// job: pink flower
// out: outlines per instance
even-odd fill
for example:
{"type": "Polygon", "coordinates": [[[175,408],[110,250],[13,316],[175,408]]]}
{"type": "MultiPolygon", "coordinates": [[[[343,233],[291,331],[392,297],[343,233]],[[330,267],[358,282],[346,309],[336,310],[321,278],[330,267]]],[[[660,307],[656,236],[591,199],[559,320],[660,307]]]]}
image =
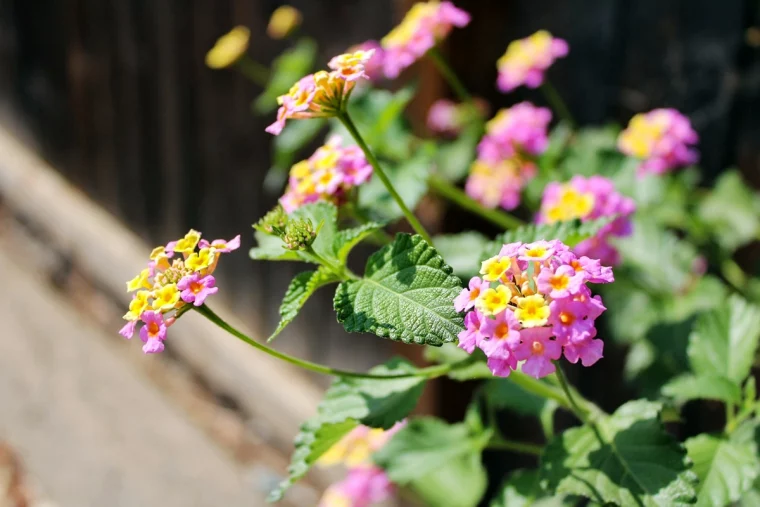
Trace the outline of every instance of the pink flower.
{"type": "Polygon", "coordinates": [[[583,303],[569,299],[554,300],[550,305],[550,313],[549,322],[552,326],[552,330],[558,341],[564,345],[578,343],[591,338],[596,335],[596,330],[594,326],[594,320],[591,316],[595,308],[589,302],[583,303]]]}
{"type": "Polygon", "coordinates": [[[503,92],[509,92],[521,85],[531,88],[537,88],[543,83],[545,71],[551,66],[556,59],[567,55],[569,50],[568,44],[564,40],[552,37],[548,31],[541,30],[526,38],[514,41],[510,43],[505,53],[497,62],[498,73],[497,86],[503,92]]]}
{"type": "Polygon", "coordinates": [[[506,377],[517,368],[517,359],[513,352],[520,342],[519,323],[511,310],[506,310],[492,319],[485,319],[481,329],[482,333],[488,339],[481,339],[479,346],[488,358],[487,365],[495,376],[506,377]]]}
{"type": "Polygon", "coordinates": [[[618,139],[618,147],[624,154],[641,159],[642,162],[638,169],[640,175],[648,173],[661,174],[697,162],[699,158],[698,152],[691,147],[698,142],[698,135],[691,126],[689,119],[674,109],[656,109],[649,112],[635,115],[631,120],[628,126],[620,135],[618,139]]]}
{"type": "Polygon", "coordinates": [[[223,240],[219,239],[214,240],[210,243],[204,239],[201,239],[198,244],[198,246],[200,249],[208,247],[213,247],[217,253],[229,253],[239,248],[241,243],[241,239],[240,235],[238,235],[232,239],[228,241],[223,240]]]}
{"type": "Polygon", "coordinates": [[[550,328],[542,327],[524,329],[520,332],[521,344],[515,348],[514,353],[516,358],[521,361],[525,361],[521,368],[523,373],[536,378],[541,378],[547,376],[555,371],[555,367],[552,361],[558,359],[562,354],[562,347],[557,341],[551,340],[552,332],[550,328]]]}
{"type": "Polygon", "coordinates": [[[350,469],[347,476],[341,481],[330,486],[320,501],[319,507],[334,507],[338,506],[355,507],[367,507],[372,504],[386,500],[394,494],[395,488],[385,472],[376,466],[365,466],[350,469]]]}
{"type": "Polygon", "coordinates": [[[472,353],[477,346],[479,346],[484,337],[480,327],[487,319],[477,311],[470,311],[465,317],[464,321],[466,329],[458,334],[459,341],[458,346],[469,353],[472,353]]]}
{"type": "Polygon", "coordinates": [[[143,353],[158,353],[164,350],[164,346],[163,341],[166,336],[166,326],[161,313],[156,311],[149,310],[142,312],[141,319],[144,324],[140,330],[140,339],[144,342],[143,353]]]}
{"type": "Polygon", "coordinates": [[[128,321],[122,328],[118,333],[128,339],[132,338],[134,334],[137,321],[128,321]]]}
{"type": "Polygon", "coordinates": [[[534,261],[541,262],[549,260],[555,252],[555,248],[553,244],[544,240],[540,240],[532,243],[524,244],[518,251],[518,259],[525,261],[534,261]]]}
{"type": "Polygon", "coordinates": [[[431,1],[415,3],[400,23],[380,41],[385,52],[383,64],[386,77],[393,79],[436,45],[441,40],[446,37],[453,27],[464,27],[469,23],[470,17],[468,13],[456,7],[449,1],[431,1]]]}
{"type": "Polygon", "coordinates": [[[468,195],[488,208],[502,207],[507,210],[512,210],[519,205],[521,192],[528,181],[535,177],[537,167],[532,163],[516,158],[512,158],[496,163],[492,163],[478,159],[472,165],[469,176],[465,185],[465,190],[468,195]]]}
{"type": "Polygon", "coordinates": [[[537,279],[538,289],[542,294],[546,294],[553,299],[565,298],[578,292],[581,286],[586,280],[583,273],[576,273],[572,266],[566,265],[562,265],[554,271],[548,268],[542,269],[537,279]]]}
{"type": "Polygon", "coordinates": [[[564,355],[567,360],[574,364],[580,359],[583,365],[587,367],[591,366],[603,357],[603,347],[604,345],[602,340],[589,338],[589,339],[576,343],[571,343],[564,346],[564,355]]]}
{"type": "Polygon", "coordinates": [[[199,273],[195,272],[182,278],[176,286],[181,292],[180,296],[182,300],[188,303],[192,303],[196,306],[201,306],[207,297],[219,291],[215,284],[215,278],[211,275],[201,276],[199,273]]]}
{"type": "Polygon", "coordinates": [[[521,154],[536,155],[543,153],[548,145],[548,128],[552,115],[549,109],[535,106],[529,102],[521,102],[507,109],[502,109],[498,111],[495,117],[486,124],[486,134],[478,146],[478,158],[492,162],[507,159],[521,154]]]}
{"type": "Polygon", "coordinates": [[[489,288],[489,282],[484,281],[477,277],[473,277],[469,283],[468,288],[463,289],[459,296],[455,299],[454,304],[456,311],[461,312],[473,308],[476,300],[482,292],[489,288]]]}
{"type": "Polygon", "coordinates": [[[350,47],[347,52],[352,53],[358,51],[374,51],[370,59],[365,62],[365,74],[369,79],[369,80],[374,82],[383,77],[383,67],[385,56],[385,51],[377,40],[369,40],[360,44],[350,47]]]}

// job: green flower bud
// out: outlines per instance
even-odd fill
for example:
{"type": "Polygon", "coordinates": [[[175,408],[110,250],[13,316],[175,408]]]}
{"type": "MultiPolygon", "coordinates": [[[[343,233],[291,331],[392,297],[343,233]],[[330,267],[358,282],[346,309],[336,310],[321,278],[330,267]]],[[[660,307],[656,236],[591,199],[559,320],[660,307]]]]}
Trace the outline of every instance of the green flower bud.
{"type": "Polygon", "coordinates": [[[256,223],[252,226],[255,229],[266,234],[273,235],[281,237],[285,234],[285,230],[288,222],[288,217],[281,206],[278,204],[256,223]]]}
{"type": "Polygon", "coordinates": [[[291,220],[286,224],[285,232],[282,238],[286,248],[290,250],[304,250],[311,246],[317,236],[311,220],[291,220]]]}

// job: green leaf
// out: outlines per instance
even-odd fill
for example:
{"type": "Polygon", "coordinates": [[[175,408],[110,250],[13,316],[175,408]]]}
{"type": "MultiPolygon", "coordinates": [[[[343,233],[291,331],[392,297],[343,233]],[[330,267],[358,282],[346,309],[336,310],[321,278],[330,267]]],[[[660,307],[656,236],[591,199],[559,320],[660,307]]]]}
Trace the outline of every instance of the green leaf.
{"type": "Polygon", "coordinates": [[[442,145],[438,148],[436,160],[436,169],[443,177],[450,181],[459,181],[468,174],[476,153],[476,147],[482,135],[483,128],[482,123],[479,121],[471,124],[463,131],[455,141],[442,145]]]}
{"type": "Polygon", "coordinates": [[[469,354],[452,343],[447,343],[439,347],[429,347],[424,350],[424,355],[427,361],[442,364],[447,364],[458,363],[464,360],[470,360],[469,364],[455,368],[447,374],[448,377],[459,381],[463,381],[488,378],[493,378],[493,375],[487,366],[485,356],[480,349],[475,349],[473,354],[469,354]]]}
{"type": "Polygon", "coordinates": [[[617,149],[617,138],[620,128],[615,124],[602,127],[593,127],[580,129],[575,134],[573,141],[568,150],[567,156],[560,166],[568,176],[578,174],[588,176],[598,174],[605,176],[609,176],[615,173],[615,169],[626,159],[617,149]]]}
{"type": "Polygon", "coordinates": [[[718,179],[712,192],[705,197],[700,204],[697,211],[700,219],[711,228],[711,233],[715,235],[718,242],[725,249],[731,251],[758,238],[760,231],[760,198],[744,180],[738,170],[731,170],[723,173],[718,179]]]}
{"type": "Polygon", "coordinates": [[[295,45],[284,52],[273,61],[271,69],[270,80],[265,90],[254,100],[253,109],[260,114],[266,114],[277,108],[277,97],[288,92],[292,85],[312,70],[317,51],[317,44],[309,38],[302,38],[295,45]]]}
{"type": "Polygon", "coordinates": [[[319,231],[315,240],[311,246],[314,251],[322,257],[333,261],[337,260],[333,246],[337,233],[337,208],[333,203],[325,201],[317,201],[319,202],[310,203],[300,207],[289,214],[291,218],[298,219],[311,220],[313,227],[319,231]]]}
{"type": "Polygon", "coordinates": [[[368,260],[364,278],[342,282],[337,289],[334,300],[338,321],[342,323],[347,331],[373,333],[378,336],[404,342],[439,346],[444,343],[455,341],[458,333],[464,329],[462,315],[454,310],[453,301],[461,290],[460,280],[452,274],[452,270],[434,248],[418,235],[398,234],[394,242],[375,253],[368,260]]]}
{"type": "Polygon", "coordinates": [[[534,394],[524,389],[508,379],[492,379],[485,384],[484,390],[487,402],[497,409],[509,409],[521,415],[537,417],[541,423],[545,434],[553,435],[553,416],[558,407],[556,402],[534,394]]]}
{"type": "Polygon", "coordinates": [[[361,225],[354,228],[342,230],[338,232],[335,238],[333,246],[334,254],[342,266],[346,261],[352,249],[362,241],[377,231],[383,229],[383,224],[374,222],[370,222],[361,225]]]}
{"type": "Polygon", "coordinates": [[[452,267],[456,275],[463,279],[468,279],[478,274],[480,267],[480,263],[489,241],[484,235],[475,231],[469,231],[457,234],[440,235],[433,238],[434,245],[438,251],[443,257],[452,267]]]}
{"type": "MultiPolygon", "coordinates": [[[[360,423],[372,427],[389,428],[409,414],[414,408],[424,387],[425,378],[421,377],[405,377],[397,379],[381,379],[339,378],[330,386],[318,408],[317,415],[305,422],[295,440],[295,449],[288,471],[288,477],[269,495],[269,501],[277,501],[283,498],[285,490],[302,477],[317,460],[333,445],[360,423]]],[[[406,374],[416,371],[413,365],[401,359],[396,358],[383,365],[373,368],[371,372],[379,375],[406,374]]]]}
{"type": "Polygon", "coordinates": [[[717,308],[700,316],[690,337],[687,351],[692,370],[699,375],[713,375],[725,377],[740,385],[749,373],[754,359],[760,337],[760,308],[747,302],[737,295],[732,295],[717,308]]]}
{"type": "Polygon", "coordinates": [[[297,252],[288,250],[284,248],[282,240],[275,236],[266,234],[259,231],[254,231],[254,237],[258,245],[249,251],[249,256],[254,260],[285,261],[299,261],[301,259],[297,252]]]}
{"type": "Polygon", "coordinates": [[[697,376],[686,374],[678,377],[672,380],[662,388],[663,395],[674,398],[681,402],[697,399],[709,399],[738,404],[741,400],[741,391],[738,385],[722,376],[697,376]]]}
{"type": "Polygon", "coordinates": [[[474,507],[478,504],[486,489],[487,483],[487,474],[481,463],[480,455],[476,453],[469,453],[449,461],[440,463],[438,467],[427,475],[415,480],[411,484],[415,491],[424,501],[426,505],[433,506],[460,507],[474,507]]]}
{"type": "Polygon", "coordinates": [[[639,400],[624,404],[613,415],[597,419],[596,430],[588,425],[568,430],[554,439],[546,448],[541,459],[542,486],[549,491],[560,494],[581,495],[601,503],[613,503],[618,505],[663,506],[688,505],[695,500],[695,475],[688,470],[686,455],[680,444],[664,431],[658,417],[660,404],[639,400]]]}
{"type": "Polygon", "coordinates": [[[743,494],[751,489],[754,481],[758,476],[760,464],[751,446],[716,436],[705,434],[701,434],[684,442],[693,464],[693,470],[697,475],[700,481],[698,488],[698,506],[723,506],[739,500],[743,494]]]}
{"type": "Polygon", "coordinates": [[[498,494],[490,503],[490,507],[561,507],[567,505],[575,505],[561,495],[549,496],[540,488],[539,475],[537,470],[520,469],[512,473],[508,478],[500,487],[498,494]]]}
{"type": "Polygon", "coordinates": [[[324,267],[320,267],[317,271],[306,271],[299,274],[292,280],[286,292],[280,307],[279,312],[281,317],[278,326],[274,332],[267,340],[272,341],[288,324],[294,320],[308,299],[317,289],[331,283],[339,281],[338,277],[324,267]]]}

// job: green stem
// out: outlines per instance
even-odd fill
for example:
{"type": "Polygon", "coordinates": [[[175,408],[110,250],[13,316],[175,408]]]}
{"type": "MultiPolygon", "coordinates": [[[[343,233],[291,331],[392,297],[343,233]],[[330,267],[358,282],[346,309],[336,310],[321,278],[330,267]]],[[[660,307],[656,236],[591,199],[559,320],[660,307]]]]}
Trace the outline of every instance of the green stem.
{"type": "Polygon", "coordinates": [[[392,375],[382,375],[341,370],[297,358],[276,350],[258,342],[230,325],[204,304],[199,307],[194,307],[195,310],[222,329],[249,345],[271,356],[310,371],[328,375],[353,378],[374,379],[391,379],[421,377],[428,379],[440,377],[462,366],[469,364],[469,358],[459,362],[440,365],[420,369],[408,374],[392,375]]]}
{"type": "Polygon", "coordinates": [[[267,86],[269,79],[269,69],[263,65],[253,60],[247,55],[243,55],[236,63],[237,68],[248,78],[253,82],[263,88],[267,86]]]}
{"type": "Polygon", "coordinates": [[[425,229],[413,213],[409,209],[403,201],[385,172],[381,167],[377,159],[364,140],[355,125],[346,112],[340,112],[337,117],[342,123],[352,136],[364,153],[368,161],[372,166],[375,174],[382,182],[416,233],[423,237],[428,243],[432,245],[432,239],[425,229]]]}
{"type": "Polygon", "coordinates": [[[480,216],[481,217],[504,229],[510,229],[525,225],[523,221],[516,217],[507,213],[494,209],[485,208],[478,202],[470,197],[463,191],[440,176],[432,175],[428,181],[429,187],[443,197],[447,198],[462,208],[480,216]]]}
{"type": "Polygon", "coordinates": [[[343,280],[357,280],[360,278],[344,266],[337,266],[320,255],[310,246],[304,251],[315,260],[326,267],[343,280]]]}
{"type": "Polygon", "coordinates": [[[556,388],[542,381],[529,376],[521,372],[513,371],[507,379],[525,390],[538,396],[556,401],[562,407],[571,411],[572,407],[567,398],[563,393],[556,388]]]}
{"type": "Polygon", "coordinates": [[[542,454],[543,450],[543,446],[528,443],[512,441],[499,437],[491,440],[487,445],[488,450],[489,449],[510,451],[514,452],[538,456],[542,454]]]}
{"type": "Polygon", "coordinates": [[[557,378],[575,415],[584,423],[588,423],[588,413],[577,404],[573,395],[568,381],[559,363],[555,361],[557,378]]]}
{"type": "Polygon", "coordinates": [[[725,427],[727,428],[727,432],[731,432],[737,426],[735,419],[735,407],[734,403],[728,402],[725,405],[726,423],[725,427]]]}
{"type": "Polygon", "coordinates": [[[551,106],[558,114],[561,118],[574,128],[576,124],[574,119],[569,109],[557,91],[549,81],[546,79],[540,88],[545,97],[551,106]]]}
{"type": "Polygon", "coordinates": [[[462,102],[472,102],[472,97],[436,46],[428,51],[427,55],[428,55],[444,78],[455,93],[462,102]]]}

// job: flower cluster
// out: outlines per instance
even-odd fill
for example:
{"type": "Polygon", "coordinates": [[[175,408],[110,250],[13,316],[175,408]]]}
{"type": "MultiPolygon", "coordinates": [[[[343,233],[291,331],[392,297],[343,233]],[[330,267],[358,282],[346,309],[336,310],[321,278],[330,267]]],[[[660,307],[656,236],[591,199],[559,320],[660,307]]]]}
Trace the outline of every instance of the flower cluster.
{"type": "Polygon", "coordinates": [[[368,40],[360,44],[353,46],[347,50],[348,53],[354,53],[358,51],[362,51],[366,52],[373,51],[372,55],[365,63],[365,74],[368,79],[373,82],[380,80],[383,76],[383,69],[385,57],[385,51],[377,40],[368,40]]]}
{"type": "Polygon", "coordinates": [[[485,117],[489,111],[489,107],[487,102],[481,99],[474,99],[472,104],[474,108],[469,104],[465,103],[456,103],[447,99],[439,99],[429,108],[427,119],[427,125],[430,130],[435,133],[447,136],[456,136],[468,123],[476,114],[485,117]]]}
{"type": "Polygon", "coordinates": [[[556,59],[567,55],[569,50],[567,42],[562,39],[555,38],[547,31],[541,30],[526,38],[514,41],[510,43],[505,53],[497,62],[498,73],[497,86],[503,92],[509,92],[522,85],[532,88],[536,88],[542,84],[544,79],[544,73],[556,59]]]}
{"type": "Polygon", "coordinates": [[[399,25],[386,35],[380,42],[385,51],[384,62],[384,71],[387,78],[394,79],[405,69],[435,46],[437,42],[446,37],[453,27],[464,27],[470,22],[470,15],[447,1],[431,0],[427,2],[420,2],[413,5],[399,25]]]}
{"type": "Polygon", "coordinates": [[[333,136],[308,159],[298,162],[291,168],[288,187],[285,193],[280,199],[280,203],[287,213],[303,205],[320,200],[326,200],[338,204],[344,199],[348,191],[370,179],[373,171],[372,166],[368,163],[362,150],[357,145],[341,146],[342,141],[340,136],[333,136]]]}
{"type": "Polygon", "coordinates": [[[522,102],[510,108],[500,110],[495,117],[486,124],[486,133],[478,146],[478,156],[471,169],[465,189],[470,196],[489,208],[500,206],[506,209],[514,209],[520,202],[520,193],[525,185],[536,173],[536,166],[527,157],[542,154],[548,144],[547,128],[551,118],[551,113],[548,109],[535,106],[528,102],[522,102]]]}
{"type": "Polygon", "coordinates": [[[206,298],[218,291],[212,274],[217,266],[220,254],[230,252],[240,247],[240,235],[229,241],[221,240],[208,241],[201,239],[201,233],[191,229],[183,238],[156,248],[151,252],[149,265],[127,284],[127,291],[134,293],[127,312],[123,318],[128,322],[120,331],[121,335],[129,339],[134,335],[139,321],[143,324],[139,331],[139,336],[144,343],[143,353],[155,353],[163,351],[167,328],[173,324],[178,317],[192,305],[199,306],[203,304],[206,298]]]}
{"type": "Polygon", "coordinates": [[[663,108],[636,115],[632,118],[628,126],[620,135],[618,139],[618,147],[624,154],[642,159],[642,163],[639,167],[639,175],[648,173],[661,174],[677,168],[697,162],[699,157],[697,151],[690,146],[698,142],[698,135],[691,126],[689,119],[674,109],[663,108]]]}
{"type": "Polygon", "coordinates": [[[355,507],[365,507],[374,503],[384,501],[392,496],[395,488],[385,472],[373,464],[371,460],[371,455],[378,450],[398,431],[405,425],[405,420],[396,424],[388,430],[374,429],[364,426],[358,426],[320,457],[318,463],[324,466],[343,464],[349,469],[346,478],[341,481],[330,486],[319,503],[320,507],[348,506],[355,507]]]}
{"type": "Polygon", "coordinates": [[[598,259],[605,265],[616,265],[621,261],[618,251],[608,242],[611,236],[621,237],[630,235],[632,231],[631,215],[635,210],[635,202],[617,192],[612,181],[601,176],[594,175],[588,178],[581,176],[575,176],[567,183],[563,184],[555,182],[548,184],[544,191],[540,210],[537,219],[538,223],[549,223],[579,219],[584,221],[607,217],[617,217],[611,222],[602,227],[594,237],[584,240],[572,249],[578,255],[598,259]]]}
{"type": "Polygon", "coordinates": [[[361,51],[342,54],[332,58],[328,64],[331,72],[321,71],[305,76],[292,86],[288,93],[277,98],[279,106],[277,120],[265,130],[271,134],[279,135],[288,119],[297,119],[335,116],[345,108],[346,102],[357,81],[365,76],[365,65],[373,56],[373,50],[361,51]]]}
{"type": "Polygon", "coordinates": [[[593,296],[586,283],[608,283],[614,280],[611,268],[602,266],[599,260],[576,256],[565,244],[558,240],[527,243],[518,242],[504,245],[499,254],[483,262],[480,272],[482,277],[473,277],[453,303],[457,311],[468,311],[465,318],[466,329],[459,334],[459,347],[471,354],[477,346],[488,357],[488,366],[495,376],[507,376],[523,361],[522,372],[539,379],[556,371],[552,361],[559,359],[564,350],[565,358],[574,364],[580,359],[584,366],[590,366],[602,357],[603,341],[596,339],[595,320],[605,309],[600,296],[593,296]]]}

